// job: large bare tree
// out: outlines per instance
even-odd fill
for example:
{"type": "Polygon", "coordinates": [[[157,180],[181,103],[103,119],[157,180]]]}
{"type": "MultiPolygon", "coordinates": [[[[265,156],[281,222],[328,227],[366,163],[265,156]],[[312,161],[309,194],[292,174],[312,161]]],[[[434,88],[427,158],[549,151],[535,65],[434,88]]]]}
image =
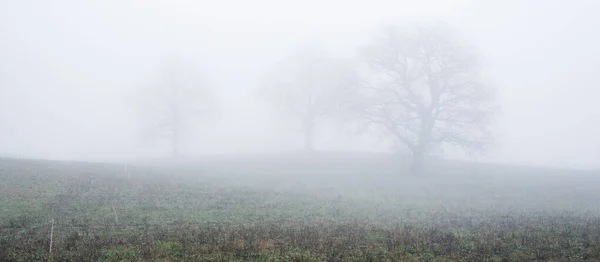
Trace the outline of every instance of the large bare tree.
{"type": "Polygon", "coordinates": [[[180,147],[184,136],[192,130],[199,117],[203,114],[212,106],[213,100],[207,85],[191,65],[182,59],[171,57],[163,61],[158,69],[149,80],[144,83],[138,90],[138,96],[140,100],[144,137],[151,140],[166,140],[170,144],[172,157],[178,157],[180,153],[180,147]]]}
{"type": "Polygon", "coordinates": [[[478,59],[472,48],[462,44],[450,28],[444,25],[415,25],[413,26],[394,26],[386,28],[379,36],[361,50],[362,57],[368,66],[366,82],[361,85],[360,97],[353,106],[357,118],[363,126],[376,128],[394,137],[395,140],[408,148],[413,157],[412,172],[417,173],[421,172],[426,156],[433,150],[449,145],[473,151],[484,151],[491,138],[488,127],[496,107],[494,103],[494,90],[482,80],[478,59]]]}
{"type": "Polygon", "coordinates": [[[261,90],[263,94],[285,117],[294,121],[304,137],[304,149],[308,151],[313,150],[316,127],[324,120],[336,116],[339,111],[342,102],[349,92],[353,90],[352,86],[358,82],[352,63],[329,56],[321,48],[309,47],[299,51],[285,60],[269,79],[267,84],[261,90]]]}

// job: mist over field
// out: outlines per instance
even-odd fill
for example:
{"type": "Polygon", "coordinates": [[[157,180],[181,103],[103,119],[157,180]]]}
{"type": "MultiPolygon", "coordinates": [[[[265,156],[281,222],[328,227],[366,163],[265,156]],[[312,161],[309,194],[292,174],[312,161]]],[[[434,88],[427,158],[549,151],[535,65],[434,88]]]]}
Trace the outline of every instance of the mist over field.
{"type": "Polygon", "coordinates": [[[0,1],[0,261],[597,261],[600,257],[600,112],[597,71],[600,67],[598,0],[477,1],[473,0],[273,1],[167,1],[159,0],[55,1],[0,1]]]}
{"type": "MultiPolygon", "coordinates": [[[[298,49],[311,45],[321,47],[332,56],[353,60],[357,58],[356,49],[383,27],[392,24],[443,22],[453,26],[462,39],[477,52],[482,61],[482,73],[497,90],[498,103],[502,109],[494,122],[495,145],[485,156],[477,158],[482,161],[582,168],[597,168],[600,157],[597,121],[600,109],[595,100],[595,70],[600,60],[593,50],[599,40],[593,32],[599,23],[593,14],[598,5],[597,1],[577,1],[567,5],[562,1],[431,1],[377,1],[373,2],[309,1],[284,3],[268,1],[206,3],[189,1],[105,1],[94,3],[74,1],[3,1],[0,8],[1,56],[0,131],[2,155],[56,159],[103,160],[169,155],[167,146],[141,140],[136,88],[155,75],[162,61],[170,57],[180,57],[186,60],[218,99],[213,110],[186,139],[182,153],[191,156],[219,153],[253,153],[289,151],[299,148],[301,136],[258,96],[256,90],[263,85],[283,61],[298,49]]],[[[335,127],[324,127],[316,139],[316,148],[324,150],[390,151],[390,145],[367,135],[355,137],[340,136],[335,127]]],[[[448,151],[447,156],[455,158],[465,158],[462,153],[448,151]]]]}

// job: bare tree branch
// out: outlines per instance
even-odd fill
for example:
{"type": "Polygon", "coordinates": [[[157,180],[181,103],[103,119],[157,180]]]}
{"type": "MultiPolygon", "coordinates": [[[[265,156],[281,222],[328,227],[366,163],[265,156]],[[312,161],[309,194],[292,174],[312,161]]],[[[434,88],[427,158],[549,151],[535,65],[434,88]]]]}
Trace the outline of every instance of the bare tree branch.
{"type": "Polygon", "coordinates": [[[312,150],[312,142],[316,126],[324,120],[334,118],[344,103],[345,94],[354,91],[354,86],[359,82],[351,66],[343,61],[329,57],[318,50],[306,49],[293,56],[289,57],[274,73],[267,84],[263,86],[261,90],[264,97],[275,106],[279,108],[282,114],[297,123],[299,129],[304,135],[305,149],[312,150]]]}
{"type": "Polygon", "coordinates": [[[192,71],[189,65],[178,59],[170,59],[162,63],[160,68],[154,74],[152,78],[142,85],[138,91],[139,103],[144,132],[149,140],[167,139],[171,145],[172,156],[175,157],[179,154],[179,146],[183,137],[187,130],[191,129],[194,120],[200,116],[205,114],[211,106],[212,102],[204,82],[197,77],[198,73],[192,71]]]}
{"type": "Polygon", "coordinates": [[[471,49],[461,45],[446,26],[391,27],[378,39],[362,49],[364,59],[371,68],[367,83],[363,87],[361,93],[363,98],[357,100],[353,110],[364,125],[385,129],[400,142],[408,146],[416,159],[422,158],[434,146],[445,144],[467,148],[484,148],[490,139],[485,130],[494,112],[493,90],[484,84],[479,77],[479,68],[471,49]]]}

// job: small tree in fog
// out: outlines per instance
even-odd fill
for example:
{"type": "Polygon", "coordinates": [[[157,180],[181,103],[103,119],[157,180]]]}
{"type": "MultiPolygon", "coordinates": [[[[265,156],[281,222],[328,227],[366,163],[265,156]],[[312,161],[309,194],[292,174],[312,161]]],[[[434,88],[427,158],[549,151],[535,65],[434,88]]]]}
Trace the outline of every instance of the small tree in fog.
{"type": "Polygon", "coordinates": [[[355,101],[352,108],[360,123],[364,126],[376,128],[383,131],[408,148],[413,157],[412,172],[420,173],[426,156],[433,150],[445,145],[451,145],[470,150],[483,151],[490,141],[488,126],[495,107],[493,103],[494,90],[484,83],[479,73],[480,69],[476,56],[469,47],[461,44],[447,27],[439,25],[434,26],[390,27],[360,51],[368,67],[366,81],[361,85],[360,98],[355,101]]]}
{"type": "Polygon", "coordinates": [[[270,103],[286,117],[293,120],[304,137],[304,149],[312,152],[316,127],[324,120],[336,116],[345,97],[352,90],[351,86],[357,83],[355,74],[351,63],[330,57],[321,50],[307,48],[290,57],[282,63],[269,80],[267,85],[261,90],[270,103]]]}
{"type": "Polygon", "coordinates": [[[180,147],[185,133],[192,130],[194,124],[207,110],[212,102],[210,98],[206,83],[199,77],[199,73],[194,71],[190,65],[179,59],[168,59],[163,62],[155,73],[140,89],[140,93],[142,112],[143,131],[146,138],[154,140],[166,140],[170,143],[172,157],[177,157],[180,153],[180,147]]]}

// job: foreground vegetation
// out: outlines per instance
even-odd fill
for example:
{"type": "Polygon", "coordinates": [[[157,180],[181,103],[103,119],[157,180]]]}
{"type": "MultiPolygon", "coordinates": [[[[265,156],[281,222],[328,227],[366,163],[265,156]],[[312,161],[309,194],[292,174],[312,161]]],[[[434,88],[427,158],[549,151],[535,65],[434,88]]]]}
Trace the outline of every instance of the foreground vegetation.
{"type": "Polygon", "coordinates": [[[291,159],[255,159],[216,161],[198,164],[128,165],[56,162],[0,159],[0,261],[368,261],[596,261],[600,260],[600,195],[593,184],[600,180],[593,173],[519,168],[470,166],[434,167],[429,178],[414,178],[398,175],[394,167],[380,157],[336,158],[295,158],[291,159]],[[50,253],[50,231],[52,231],[52,253],[50,253]]]}

